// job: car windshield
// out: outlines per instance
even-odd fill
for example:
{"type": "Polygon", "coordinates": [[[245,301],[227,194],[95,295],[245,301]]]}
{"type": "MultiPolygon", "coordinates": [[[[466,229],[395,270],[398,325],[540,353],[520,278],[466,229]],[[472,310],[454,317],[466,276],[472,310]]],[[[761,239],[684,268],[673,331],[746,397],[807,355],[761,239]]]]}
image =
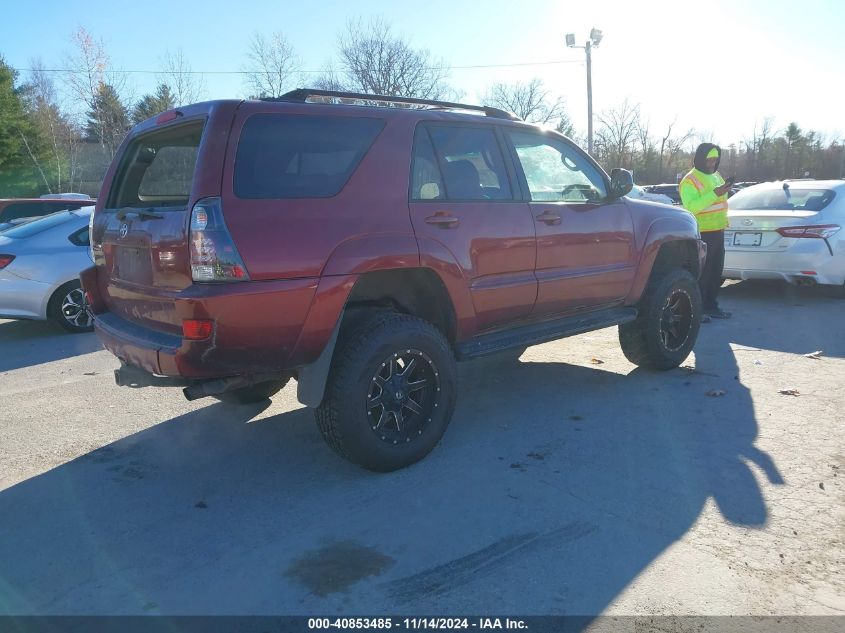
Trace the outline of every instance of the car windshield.
{"type": "Polygon", "coordinates": [[[75,213],[68,211],[62,211],[34,220],[33,220],[7,230],[3,232],[3,236],[16,239],[20,239],[27,238],[67,222],[73,218],[78,217],[75,213]]]}
{"type": "Polygon", "coordinates": [[[740,191],[730,199],[729,205],[732,210],[784,210],[819,211],[826,207],[835,197],[835,192],[828,189],[810,189],[782,188],[774,189],[768,188],[760,190],[751,188],[740,191]]]}

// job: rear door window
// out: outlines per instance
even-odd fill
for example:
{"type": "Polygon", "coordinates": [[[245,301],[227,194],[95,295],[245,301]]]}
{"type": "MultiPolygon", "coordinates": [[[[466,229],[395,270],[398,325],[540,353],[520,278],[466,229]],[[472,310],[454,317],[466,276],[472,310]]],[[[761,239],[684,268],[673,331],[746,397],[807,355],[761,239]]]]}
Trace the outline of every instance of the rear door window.
{"type": "Polygon", "coordinates": [[[385,124],[383,119],[352,117],[333,117],[275,114],[255,114],[247,120],[241,133],[234,168],[234,193],[240,199],[325,198],[335,196],[341,191],[385,124]]]}
{"type": "MultiPolygon", "coordinates": [[[[431,125],[427,127],[445,189],[445,193],[442,197],[451,201],[502,200],[512,201],[513,197],[502,153],[494,132],[491,127],[431,125]]],[[[425,147],[423,142],[420,147],[419,157],[424,158],[425,147]]],[[[417,199],[426,199],[421,185],[417,199]]],[[[412,183],[420,178],[415,173],[412,177],[412,183]]],[[[415,165],[423,166],[424,162],[420,160],[415,165]]]]}
{"type": "Polygon", "coordinates": [[[127,149],[122,159],[118,176],[112,186],[107,203],[107,208],[142,207],[185,207],[189,200],[204,122],[194,121],[189,123],[146,134],[134,140],[127,149]]]}

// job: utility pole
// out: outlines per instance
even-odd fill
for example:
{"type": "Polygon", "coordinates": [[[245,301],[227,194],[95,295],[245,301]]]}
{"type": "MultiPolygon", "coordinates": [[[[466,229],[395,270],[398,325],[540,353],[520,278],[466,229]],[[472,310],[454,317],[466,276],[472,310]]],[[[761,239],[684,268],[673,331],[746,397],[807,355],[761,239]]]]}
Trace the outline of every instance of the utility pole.
{"type": "Polygon", "coordinates": [[[591,51],[593,47],[597,47],[601,41],[603,36],[601,30],[593,28],[590,33],[590,39],[582,46],[575,46],[575,35],[570,33],[566,35],[566,43],[569,48],[580,48],[585,50],[586,58],[587,82],[588,127],[588,152],[592,157],[593,153],[593,125],[592,102],[591,56],[591,51]]]}
{"type": "Polygon", "coordinates": [[[592,101],[591,61],[591,54],[592,42],[587,40],[585,47],[586,57],[587,87],[588,117],[588,153],[591,157],[593,154],[593,124],[592,101]]]}

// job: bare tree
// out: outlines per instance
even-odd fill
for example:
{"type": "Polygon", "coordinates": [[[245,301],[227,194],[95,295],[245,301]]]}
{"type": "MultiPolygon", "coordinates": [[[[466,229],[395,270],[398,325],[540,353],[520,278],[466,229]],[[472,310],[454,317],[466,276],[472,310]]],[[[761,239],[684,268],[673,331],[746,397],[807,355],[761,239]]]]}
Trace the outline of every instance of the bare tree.
{"type": "Polygon", "coordinates": [[[44,179],[48,192],[72,191],[77,173],[78,155],[80,130],[69,118],[62,113],[59,105],[57,92],[52,78],[45,70],[43,62],[39,59],[31,59],[30,64],[30,73],[28,94],[31,102],[30,107],[34,121],[49,148],[48,154],[44,158],[45,165],[36,164],[44,179]]]}
{"type": "Polygon", "coordinates": [[[193,72],[191,67],[185,58],[183,52],[180,47],[176,52],[166,51],[162,60],[164,71],[158,75],[158,82],[168,87],[176,107],[199,102],[204,96],[207,89],[201,76],[193,72]]]}
{"type": "Polygon", "coordinates": [[[278,97],[287,92],[299,72],[300,62],[289,42],[281,32],[273,32],[269,38],[257,32],[253,35],[247,55],[248,62],[246,80],[247,87],[251,95],[257,97],[278,97]]]}
{"type": "Polygon", "coordinates": [[[79,27],[71,36],[73,50],[66,55],[65,65],[66,75],[66,85],[70,93],[71,98],[75,100],[82,111],[76,114],[82,114],[86,111],[96,109],[96,102],[101,86],[107,80],[105,75],[109,61],[102,40],[97,40],[83,27],[79,27]]]}
{"type": "Polygon", "coordinates": [[[340,83],[350,90],[370,94],[379,94],[430,99],[455,99],[455,93],[446,82],[449,72],[445,62],[434,60],[429,50],[413,48],[407,40],[393,32],[391,26],[381,18],[374,18],[365,24],[360,20],[350,21],[339,39],[340,83]]]}
{"type": "Polygon", "coordinates": [[[640,104],[630,104],[626,98],[620,107],[605,111],[597,117],[599,124],[596,134],[596,153],[604,159],[607,164],[618,165],[630,165],[633,155],[635,142],[640,119],[640,104]]]}
{"type": "Polygon", "coordinates": [[[668,126],[666,134],[661,137],[657,178],[660,181],[666,180],[664,177],[664,164],[673,165],[678,154],[682,152],[684,146],[694,134],[694,130],[690,129],[678,137],[672,138],[672,131],[677,121],[677,116],[668,126]]]}
{"type": "Polygon", "coordinates": [[[571,128],[565,109],[565,102],[561,97],[553,98],[548,90],[546,90],[542,80],[534,77],[529,83],[519,82],[509,84],[497,83],[490,87],[483,99],[484,104],[512,112],[524,120],[533,123],[550,124],[556,121],[566,121],[571,128]]]}
{"type": "Polygon", "coordinates": [[[104,92],[108,92],[121,102],[131,102],[135,100],[124,74],[110,71],[109,60],[102,40],[97,40],[83,27],[79,27],[71,37],[73,48],[71,52],[66,54],[65,65],[66,84],[71,98],[76,104],[76,110],[73,114],[76,124],[98,130],[97,141],[108,158],[112,157],[116,148],[126,131],[121,121],[113,118],[102,106],[109,101],[103,99],[104,92]]]}

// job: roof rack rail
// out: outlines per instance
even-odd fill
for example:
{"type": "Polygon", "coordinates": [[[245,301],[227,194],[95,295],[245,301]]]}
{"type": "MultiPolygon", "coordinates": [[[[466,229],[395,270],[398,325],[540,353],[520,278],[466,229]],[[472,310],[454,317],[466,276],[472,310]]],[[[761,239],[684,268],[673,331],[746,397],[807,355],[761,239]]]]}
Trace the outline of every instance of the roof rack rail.
{"type": "Polygon", "coordinates": [[[420,105],[446,109],[480,112],[489,117],[520,121],[523,120],[514,114],[498,108],[416,98],[340,91],[300,88],[284,94],[276,98],[262,98],[263,101],[289,102],[304,103],[311,97],[317,97],[343,99],[350,99],[374,102],[420,105]]]}

